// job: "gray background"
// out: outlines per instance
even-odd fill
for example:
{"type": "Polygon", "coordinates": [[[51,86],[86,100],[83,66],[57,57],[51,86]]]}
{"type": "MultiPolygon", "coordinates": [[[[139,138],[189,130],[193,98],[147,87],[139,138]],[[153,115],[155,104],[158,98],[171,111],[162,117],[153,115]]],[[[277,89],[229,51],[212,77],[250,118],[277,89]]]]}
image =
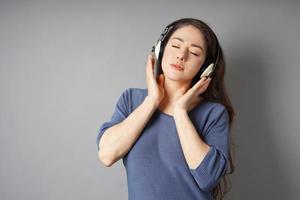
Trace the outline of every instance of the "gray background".
{"type": "Polygon", "coordinates": [[[205,1],[172,1],[161,3],[153,1],[136,2],[66,1],[0,1],[0,104],[1,108],[0,121],[0,200],[31,199],[109,199],[114,200],[127,199],[127,187],[125,170],[121,161],[109,168],[102,165],[97,158],[96,136],[100,125],[111,117],[117,100],[122,91],[130,87],[146,88],[145,71],[147,55],[165,25],[181,17],[194,17],[206,21],[216,33],[224,50],[227,62],[226,83],[230,97],[237,112],[233,135],[236,146],[236,170],[232,178],[233,187],[226,199],[238,200],[269,199],[299,199],[300,140],[299,130],[300,106],[299,81],[300,31],[300,5],[293,2],[251,1],[205,1]]]}

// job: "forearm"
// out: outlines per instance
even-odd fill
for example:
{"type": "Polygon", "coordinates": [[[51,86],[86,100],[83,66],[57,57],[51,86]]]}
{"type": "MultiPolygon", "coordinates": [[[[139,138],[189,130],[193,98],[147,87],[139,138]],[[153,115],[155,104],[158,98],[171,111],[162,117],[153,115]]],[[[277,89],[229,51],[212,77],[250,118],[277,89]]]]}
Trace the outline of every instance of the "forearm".
{"type": "Polygon", "coordinates": [[[146,97],[142,103],[142,104],[137,107],[128,117],[121,122],[111,127],[104,132],[99,143],[99,159],[104,163],[109,166],[124,156],[131,148],[140,135],[142,131],[156,109],[157,107],[153,101],[147,97],[146,97]]]}
{"type": "Polygon", "coordinates": [[[195,169],[202,161],[209,150],[210,146],[205,143],[199,135],[193,124],[190,119],[186,110],[178,110],[174,112],[174,118],[181,145],[182,147],[185,158],[190,169],[195,169]]]}

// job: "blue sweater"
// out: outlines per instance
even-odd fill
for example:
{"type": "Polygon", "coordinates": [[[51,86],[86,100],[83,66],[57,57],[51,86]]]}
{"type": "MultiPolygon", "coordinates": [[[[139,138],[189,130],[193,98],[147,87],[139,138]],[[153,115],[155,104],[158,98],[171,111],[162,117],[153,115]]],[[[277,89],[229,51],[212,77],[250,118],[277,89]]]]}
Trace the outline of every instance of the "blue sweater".
{"type": "MultiPolygon", "coordinates": [[[[122,159],[126,170],[129,200],[208,200],[212,199],[212,190],[219,182],[225,172],[228,161],[229,147],[229,116],[227,111],[222,104],[207,101],[203,101],[187,113],[196,128],[199,136],[211,147],[201,163],[194,169],[190,169],[185,159],[176,128],[175,122],[173,117],[156,109],[140,136],[126,155],[122,159]]],[[[147,94],[147,89],[133,88],[127,88],[119,98],[112,116],[110,120],[101,125],[96,142],[99,150],[98,144],[105,130],[110,127],[122,121],[137,107],[142,103],[147,94]]]]}

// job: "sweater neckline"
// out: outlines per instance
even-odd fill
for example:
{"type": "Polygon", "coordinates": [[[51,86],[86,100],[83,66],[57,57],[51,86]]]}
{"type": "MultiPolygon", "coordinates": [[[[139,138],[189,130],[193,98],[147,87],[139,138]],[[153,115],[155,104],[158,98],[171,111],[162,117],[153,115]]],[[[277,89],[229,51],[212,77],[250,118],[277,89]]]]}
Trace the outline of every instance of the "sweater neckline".
{"type": "Polygon", "coordinates": [[[158,109],[157,110],[158,112],[163,115],[168,117],[169,118],[173,119],[173,116],[161,111],[158,109]]]}
{"type": "MultiPolygon", "coordinates": [[[[165,116],[170,119],[174,119],[174,117],[173,116],[163,112],[158,109],[156,109],[158,113],[159,113],[164,116],[165,116]]],[[[203,103],[205,103],[203,101],[201,102],[193,108],[193,109],[188,112],[188,114],[194,112],[194,110],[195,110],[203,103]]],[[[145,88],[144,89],[145,94],[144,96],[145,98],[148,93],[148,90],[149,89],[145,88]]]]}
{"type": "MultiPolygon", "coordinates": [[[[188,110],[188,114],[192,113],[201,106],[201,104],[205,103],[203,101],[201,102],[189,111],[188,110]]],[[[174,118],[173,116],[163,112],[161,110],[157,109],[156,108],[157,112],[158,112],[163,115],[171,119],[175,119],[174,118]]]]}

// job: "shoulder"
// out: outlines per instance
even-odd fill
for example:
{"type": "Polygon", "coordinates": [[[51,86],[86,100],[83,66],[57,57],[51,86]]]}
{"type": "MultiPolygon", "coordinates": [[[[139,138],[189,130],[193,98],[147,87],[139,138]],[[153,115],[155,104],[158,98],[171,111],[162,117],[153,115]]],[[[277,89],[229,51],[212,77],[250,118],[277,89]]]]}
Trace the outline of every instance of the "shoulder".
{"type": "Polygon", "coordinates": [[[203,110],[205,110],[205,111],[210,117],[219,116],[223,114],[228,114],[228,112],[226,108],[223,104],[217,102],[207,101],[206,100],[202,102],[203,104],[203,110]]]}
{"type": "Polygon", "coordinates": [[[229,123],[229,115],[228,111],[224,105],[220,103],[214,102],[208,102],[210,101],[206,102],[207,110],[205,118],[206,124],[208,129],[209,129],[214,126],[217,125],[217,126],[228,127],[229,123]]]}
{"type": "Polygon", "coordinates": [[[144,99],[147,95],[147,89],[139,88],[126,88],[122,93],[121,95],[129,105],[131,111],[133,111],[136,107],[142,103],[144,99]]]}
{"type": "Polygon", "coordinates": [[[213,123],[221,119],[222,118],[227,121],[229,117],[228,112],[226,108],[223,104],[216,102],[209,101],[205,100],[203,100],[197,107],[193,112],[192,115],[196,121],[207,124],[213,123]]]}
{"type": "Polygon", "coordinates": [[[126,88],[122,93],[122,95],[126,96],[126,97],[131,99],[134,100],[141,98],[144,98],[147,94],[147,89],[139,88],[126,88]]]}
{"type": "Polygon", "coordinates": [[[191,119],[195,122],[195,125],[200,131],[204,138],[207,134],[208,134],[213,127],[228,127],[229,123],[229,117],[228,112],[226,108],[223,104],[215,102],[204,100],[197,106],[197,110],[196,108],[191,115],[191,119]]]}

